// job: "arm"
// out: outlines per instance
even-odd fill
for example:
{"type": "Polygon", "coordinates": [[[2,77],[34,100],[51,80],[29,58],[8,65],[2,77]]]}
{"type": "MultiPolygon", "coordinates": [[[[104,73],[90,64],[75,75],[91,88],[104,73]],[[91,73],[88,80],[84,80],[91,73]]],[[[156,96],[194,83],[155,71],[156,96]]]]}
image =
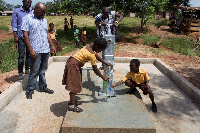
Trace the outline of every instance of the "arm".
{"type": "Polygon", "coordinates": [[[14,36],[14,42],[16,42],[16,44],[19,40],[18,36],[17,35],[17,18],[15,10],[13,12],[11,24],[12,25],[12,29],[14,36]]]}
{"type": "Polygon", "coordinates": [[[119,24],[119,21],[120,23],[123,18],[123,16],[119,14],[118,15],[116,12],[115,17],[119,17],[119,19],[115,21],[116,22],[112,25],[115,27],[119,24]]]}
{"type": "Polygon", "coordinates": [[[113,88],[120,85],[124,83],[124,81],[122,80],[118,82],[114,85],[112,85],[112,89],[113,88]]]}
{"type": "Polygon", "coordinates": [[[30,40],[28,34],[29,36],[29,31],[23,31],[24,40],[30,52],[31,58],[36,59],[36,54],[31,45],[30,40]]]}
{"type": "Polygon", "coordinates": [[[47,37],[49,44],[49,46],[52,50],[54,55],[56,52],[55,46],[54,46],[52,41],[51,40],[48,29],[47,32],[47,37]]]}
{"type": "Polygon", "coordinates": [[[112,64],[110,63],[105,62],[97,53],[95,55],[97,60],[103,63],[108,66],[112,66],[112,64]]]}
{"type": "Polygon", "coordinates": [[[109,78],[102,75],[100,71],[98,70],[97,65],[92,65],[92,66],[94,73],[100,77],[105,81],[109,80],[109,78]]]}

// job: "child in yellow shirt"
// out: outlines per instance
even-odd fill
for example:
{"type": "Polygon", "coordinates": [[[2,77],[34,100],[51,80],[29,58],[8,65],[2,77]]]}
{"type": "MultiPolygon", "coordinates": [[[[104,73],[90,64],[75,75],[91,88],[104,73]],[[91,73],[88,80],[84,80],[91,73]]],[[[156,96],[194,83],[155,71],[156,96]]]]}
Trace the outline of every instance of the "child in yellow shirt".
{"type": "Polygon", "coordinates": [[[101,62],[105,64],[105,65],[112,66],[112,64],[108,63],[105,62],[97,53],[98,53],[106,49],[107,45],[107,43],[105,39],[103,38],[97,38],[92,46],[92,44],[89,44],[85,46],[78,52],[67,60],[67,62],[65,66],[62,83],[64,85],[66,85],[66,90],[70,91],[69,95],[70,95],[69,111],[78,112],[82,112],[83,110],[77,106],[82,104],[76,101],[75,100],[75,96],[76,94],[81,92],[82,90],[82,71],[81,67],[83,67],[86,62],[91,61],[91,63],[94,73],[100,77],[105,81],[107,81],[109,78],[105,76],[103,76],[99,70],[98,70],[96,62],[96,59],[101,62]]]}
{"type": "Polygon", "coordinates": [[[149,84],[148,86],[149,78],[149,77],[146,71],[146,70],[139,68],[140,64],[140,61],[137,59],[132,59],[130,62],[130,72],[128,72],[126,76],[120,81],[114,85],[112,85],[112,89],[113,88],[122,84],[125,83],[126,86],[130,87],[130,90],[126,93],[131,94],[132,94],[136,91],[136,87],[138,87],[142,90],[144,95],[150,94],[149,95],[150,100],[151,98],[152,104],[152,110],[153,112],[157,112],[157,107],[154,101],[154,96],[151,89],[150,88],[149,84]]]}

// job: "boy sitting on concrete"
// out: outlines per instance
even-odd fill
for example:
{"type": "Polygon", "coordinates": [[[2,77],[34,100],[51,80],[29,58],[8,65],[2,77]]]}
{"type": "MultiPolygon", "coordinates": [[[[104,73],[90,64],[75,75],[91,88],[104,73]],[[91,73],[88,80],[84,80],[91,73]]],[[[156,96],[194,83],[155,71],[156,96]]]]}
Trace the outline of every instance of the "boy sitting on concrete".
{"type": "Polygon", "coordinates": [[[133,94],[136,90],[136,87],[138,87],[142,90],[144,95],[150,94],[149,95],[150,100],[151,98],[152,104],[152,110],[153,112],[157,112],[157,107],[154,101],[154,96],[151,89],[150,88],[149,84],[148,86],[149,79],[148,75],[146,71],[146,70],[139,68],[140,64],[140,61],[137,59],[132,59],[130,62],[130,72],[128,72],[126,76],[120,81],[114,85],[112,85],[112,89],[113,88],[122,84],[125,82],[125,85],[131,88],[129,90],[127,93],[129,94],[133,94]]]}

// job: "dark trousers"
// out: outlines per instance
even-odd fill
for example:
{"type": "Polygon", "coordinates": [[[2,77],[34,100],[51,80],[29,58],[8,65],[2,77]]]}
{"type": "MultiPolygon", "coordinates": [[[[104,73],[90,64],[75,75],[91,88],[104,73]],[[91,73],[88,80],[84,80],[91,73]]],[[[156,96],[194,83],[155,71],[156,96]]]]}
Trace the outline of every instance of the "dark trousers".
{"type": "Polygon", "coordinates": [[[18,71],[19,73],[23,73],[23,69],[24,61],[25,51],[26,53],[26,57],[25,66],[25,70],[29,70],[31,61],[30,51],[29,53],[28,47],[27,47],[25,42],[24,39],[19,39],[18,48],[18,55],[19,53],[18,60],[18,71]]]}
{"type": "Polygon", "coordinates": [[[46,82],[45,73],[47,71],[48,65],[49,53],[36,53],[36,59],[31,59],[31,70],[29,76],[29,78],[27,86],[26,91],[31,91],[35,90],[37,83],[37,78],[39,75],[39,81],[38,83],[39,89],[45,89],[47,86],[46,82]]]}

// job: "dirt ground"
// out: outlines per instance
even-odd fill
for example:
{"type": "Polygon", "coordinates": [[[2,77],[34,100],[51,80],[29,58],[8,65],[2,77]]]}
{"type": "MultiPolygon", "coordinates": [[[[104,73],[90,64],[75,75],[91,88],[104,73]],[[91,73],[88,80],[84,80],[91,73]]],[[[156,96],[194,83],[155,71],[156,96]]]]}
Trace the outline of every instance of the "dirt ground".
{"type": "MultiPolygon", "coordinates": [[[[126,39],[122,38],[119,37],[118,42],[116,42],[116,47],[115,56],[118,57],[126,57],[147,58],[158,58],[168,65],[181,75],[183,76],[198,88],[200,89],[200,78],[198,78],[200,73],[200,57],[193,57],[182,55],[183,54],[174,53],[169,49],[161,45],[160,49],[164,49],[161,52],[155,53],[156,48],[154,48],[142,44],[142,40],[137,38],[138,35],[143,34],[139,32],[137,28],[136,28],[131,29],[136,31],[136,32],[131,33],[132,37],[136,39],[135,40],[134,43],[127,43],[126,39]]],[[[0,91],[3,91],[14,83],[18,79],[18,75],[17,70],[1,74],[0,75],[0,91]]],[[[148,28],[148,34],[157,34],[165,36],[175,36],[175,34],[170,32],[169,33],[169,28],[167,26],[163,26],[159,29],[153,26],[152,26],[148,28]]],[[[0,41],[13,37],[11,32],[1,31],[0,37],[0,41]]],[[[75,52],[79,50],[78,48],[77,50],[64,55],[65,56],[73,55],[75,52]]],[[[177,37],[187,37],[184,35],[180,35],[176,34],[177,37]]]]}

